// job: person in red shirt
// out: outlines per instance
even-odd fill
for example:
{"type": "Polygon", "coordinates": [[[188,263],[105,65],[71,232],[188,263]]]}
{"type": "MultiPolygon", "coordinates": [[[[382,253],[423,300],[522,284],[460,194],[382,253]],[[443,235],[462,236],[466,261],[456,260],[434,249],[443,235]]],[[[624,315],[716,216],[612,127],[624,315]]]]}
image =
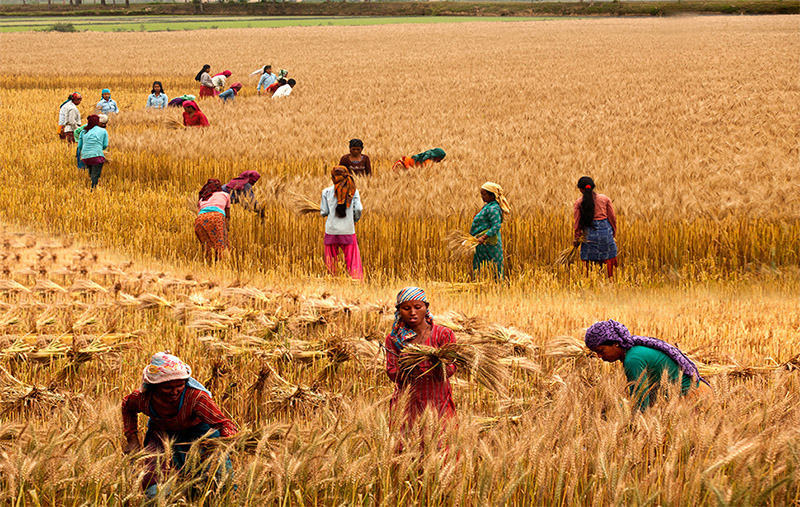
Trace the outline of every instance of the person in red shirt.
{"type": "Polygon", "coordinates": [[[404,429],[410,429],[425,408],[430,406],[440,417],[443,423],[455,415],[455,406],[452,396],[452,390],[449,379],[456,372],[456,365],[425,361],[413,371],[401,371],[398,367],[398,359],[402,354],[404,348],[411,344],[419,344],[438,348],[448,343],[455,343],[456,339],[451,329],[434,324],[425,291],[418,287],[406,287],[397,294],[395,321],[391,331],[385,342],[387,361],[387,376],[397,385],[390,405],[394,413],[397,409],[401,398],[408,400],[405,408],[404,429]]]}
{"type": "Polygon", "coordinates": [[[286,84],[288,84],[287,83],[286,79],[282,78],[281,79],[265,88],[265,91],[269,93],[270,96],[274,95],[275,91],[280,87],[286,84]]]}
{"type": "Polygon", "coordinates": [[[206,116],[202,112],[195,101],[191,100],[187,101],[184,101],[182,105],[184,109],[183,118],[183,122],[184,126],[196,126],[205,127],[209,126],[209,122],[206,116]]]}
{"type": "MultiPolygon", "coordinates": [[[[230,437],[238,432],[235,424],[224,415],[212,399],[209,391],[191,376],[191,367],[167,351],[154,354],[149,364],[144,368],[141,387],[124,398],[122,404],[123,429],[126,439],[125,454],[142,450],[138,434],[138,414],[142,413],[149,417],[144,442],[144,449],[153,454],[145,459],[146,472],[142,484],[147,498],[153,498],[158,492],[157,483],[168,465],[159,455],[165,451],[167,439],[172,441],[172,465],[179,469],[184,467],[186,456],[193,442],[206,438],[230,437]]],[[[232,467],[230,460],[226,459],[225,467],[218,467],[229,472],[232,467]]],[[[221,469],[216,475],[215,480],[221,480],[221,469]]]]}

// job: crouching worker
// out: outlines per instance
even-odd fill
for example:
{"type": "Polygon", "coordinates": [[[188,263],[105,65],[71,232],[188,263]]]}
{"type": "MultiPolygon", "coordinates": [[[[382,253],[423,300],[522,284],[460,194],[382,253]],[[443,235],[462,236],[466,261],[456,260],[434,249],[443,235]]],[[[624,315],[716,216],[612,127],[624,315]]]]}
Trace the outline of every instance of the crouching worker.
{"type": "Polygon", "coordinates": [[[657,338],[638,336],[632,336],[624,325],[613,320],[596,322],[587,331],[585,337],[586,346],[606,362],[622,361],[626,377],[629,384],[629,391],[637,408],[642,411],[653,405],[658,397],[662,375],[667,374],[669,382],[680,384],[680,393],[683,397],[691,392],[708,397],[713,396],[710,386],[700,375],[697,366],[676,347],[657,338]]]}
{"type": "MultiPolygon", "coordinates": [[[[238,432],[233,422],[224,415],[212,400],[210,392],[191,376],[191,368],[177,357],[165,352],[159,352],[152,357],[149,365],[144,368],[141,387],[125,397],[122,403],[123,428],[127,443],[124,449],[125,454],[142,450],[138,435],[138,414],[142,413],[149,417],[143,448],[154,455],[145,459],[146,472],[142,485],[148,498],[154,498],[159,490],[157,485],[169,466],[163,456],[166,441],[172,441],[172,465],[186,475],[193,473],[210,473],[208,469],[191,471],[186,467],[187,455],[192,443],[200,440],[232,436],[238,432]]],[[[214,481],[221,481],[232,469],[231,459],[226,458],[224,466],[216,467],[214,481]]]]}

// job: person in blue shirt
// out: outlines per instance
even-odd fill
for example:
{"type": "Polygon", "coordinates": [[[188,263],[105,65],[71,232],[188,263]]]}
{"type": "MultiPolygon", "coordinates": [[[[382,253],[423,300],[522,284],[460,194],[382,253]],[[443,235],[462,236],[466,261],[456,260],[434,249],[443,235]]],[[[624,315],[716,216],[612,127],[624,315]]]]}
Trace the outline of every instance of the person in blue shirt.
{"type": "Polygon", "coordinates": [[[104,88],[101,92],[102,99],[97,103],[96,108],[97,112],[105,114],[114,113],[118,113],[119,109],[116,102],[111,98],[111,94],[110,89],[104,88]]]}
{"type": "Polygon", "coordinates": [[[241,83],[237,82],[232,85],[228,90],[219,94],[219,98],[225,103],[229,100],[234,100],[236,95],[242,87],[241,83]]]}
{"type": "Polygon", "coordinates": [[[108,148],[109,142],[109,138],[106,129],[100,126],[101,120],[100,115],[90,115],[87,119],[87,124],[80,135],[78,146],[78,150],[81,159],[86,166],[90,177],[92,190],[97,186],[105,160],[104,150],[108,148]]]}
{"type": "Polygon", "coordinates": [[[167,94],[165,93],[161,81],[154,81],[152,87],[151,94],[148,96],[146,108],[152,108],[159,109],[166,108],[169,101],[167,94]]]}
{"type": "Polygon", "coordinates": [[[277,77],[272,73],[272,69],[271,65],[266,65],[264,68],[264,72],[258,82],[257,91],[260,96],[262,88],[266,92],[269,86],[277,81],[277,77]]]}

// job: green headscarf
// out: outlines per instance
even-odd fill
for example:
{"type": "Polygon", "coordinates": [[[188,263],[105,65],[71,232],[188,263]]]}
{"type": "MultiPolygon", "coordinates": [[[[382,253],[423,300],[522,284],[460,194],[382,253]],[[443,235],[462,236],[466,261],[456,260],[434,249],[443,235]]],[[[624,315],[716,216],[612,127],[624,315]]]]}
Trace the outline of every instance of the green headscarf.
{"type": "Polygon", "coordinates": [[[422,163],[430,159],[436,158],[442,160],[446,155],[444,150],[440,148],[434,148],[415,155],[412,157],[416,163],[422,163]]]}
{"type": "Polygon", "coordinates": [[[190,94],[185,94],[187,95],[181,95],[183,96],[179,97],[185,101],[188,100],[192,100],[192,101],[196,100],[196,98],[195,96],[190,94]]]}

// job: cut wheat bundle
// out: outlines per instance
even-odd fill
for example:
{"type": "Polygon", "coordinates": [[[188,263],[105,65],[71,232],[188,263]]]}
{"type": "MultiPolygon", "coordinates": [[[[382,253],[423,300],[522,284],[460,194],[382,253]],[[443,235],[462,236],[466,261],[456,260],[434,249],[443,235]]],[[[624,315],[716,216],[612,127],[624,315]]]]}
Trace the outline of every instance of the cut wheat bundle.
{"type": "Polygon", "coordinates": [[[287,207],[299,216],[315,213],[320,213],[320,203],[294,192],[287,192],[284,197],[284,201],[287,207]]]}
{"type": "Polygon", "coordinates": [[[507,376],[507,368],[500,363],[501,352],[498,347],[487,344],[474,344],[448,343],[438,348],[422,345],[413,344],[405,347],[398,361],[401,371],[411,372],[426,360],[443,369],[445,365],[453,364],[458,367],[457,372],[468,375],[483,386],[499,394],[504,395],[506,391],[505,384],[507,376]]]}
{"type": "Polygon", "coordinates": [[[452,255],[456,257],[462,257],[466,258],[471,257],[474,253],[476,248],[480,243],[477,238],[460,230],[452,230],[445,234],[445,242],[452,255]]]}
{"type": "Polygon", "coordinates": [[[545,354],[548,358],[555,359],[575,359],[589,356],[590,352],[585,346],[584,342],[573,337],[564,335],[565,336],[558,336],[548,341],[545,347],[545,354]]]}
{"type": "Polygon", "coordinates": [[[560,252],[554,262],[555,265],[560,265],[564,266],[569,265],[573,263],[579,259],[580,248],[579,245],[574,245],[560,252]]]}
{"type": "Polygon", "coordinates": [[[165,126],[169,129],[176,130],[183,129],[187,128],[186,127],[181,121],[174,118],[170,118],[170,119],[164,121],[165,126]]]}

